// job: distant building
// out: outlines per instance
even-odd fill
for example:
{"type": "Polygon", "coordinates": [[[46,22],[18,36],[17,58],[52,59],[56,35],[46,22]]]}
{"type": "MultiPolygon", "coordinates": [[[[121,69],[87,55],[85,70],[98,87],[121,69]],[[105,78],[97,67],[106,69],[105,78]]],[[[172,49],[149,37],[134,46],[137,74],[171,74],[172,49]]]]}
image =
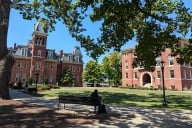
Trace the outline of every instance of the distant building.
{"type": "Polygon", "coordinates": [[[9,52],[14,58],[15,62],[12,68],[10,82],[15,83],[20,82],[24,83],[30,78],[32,78],[35,83],[43,83],[45,77],[48,77],[49,83],[56,83],[60,81],[63,71],[66,67],[71,68],[72,73],[74,78],[73,84],[76,86],[82,86],[82,78],[83,66],[82,55],[79,47],[74,47],[74,51],[71,53],[64,53],[62,50],[57,54],[54,49],[46,49],[47,43],[47,38],[48,34],[43,30],[43,26],[41,22],[39,20],[36,25],[34,27],[32,35],[32,40],[29,40],[26,45],[16,45],[15,43],[13,48],[9,48],[9,52]]]}
{"type": "MultiPolygon", "coordinates": [[[[171,90],[179,90],[192,89],[192,65],[190,64],[185,64],[181,65],[176,62],[176,57],[172,56],[171,55],[171,49],[166,49],[163,53],[162,51],[162,55],[157,58],[156,59],[156,64],[155,69],[153,72],[145,71],[144,68],[140,67],[134,68],[132,66],[133,61],[136,56],[134,56],[134,53],[135,49],[133,48],[128,48],[130,49],[123,50],[122,53],[122,86],[126,87],[127,86],[138,87],[138,86],[142,87],[146,87],[153,86],[153,88],[161,88],[162,86],[162,77],[161,66],[160,62],[162,61],[166,62],[164,64],[164,80],[166,89],[171,90]]],[[[186,40],[181,40],[179,45],[183,45],[183,43],[186,43],[186,40]]]]}

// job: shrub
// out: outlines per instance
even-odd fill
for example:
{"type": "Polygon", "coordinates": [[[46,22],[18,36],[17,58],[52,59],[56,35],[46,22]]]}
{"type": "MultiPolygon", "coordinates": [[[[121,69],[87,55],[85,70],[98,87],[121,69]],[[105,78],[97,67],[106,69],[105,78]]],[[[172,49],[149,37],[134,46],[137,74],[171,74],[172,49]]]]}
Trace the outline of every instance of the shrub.
{"type": "Polygon", "coordinates": [[[49,80],[47,76],[44,76],[44,84],[47,85],[49,81],[49,80]]]}
{"type": "Polygon", "coordinates": [[[29,79],[28,77],[28,84],[31,85],[32,85],[33,81],[34,80],[30,77],[29,79]]]}

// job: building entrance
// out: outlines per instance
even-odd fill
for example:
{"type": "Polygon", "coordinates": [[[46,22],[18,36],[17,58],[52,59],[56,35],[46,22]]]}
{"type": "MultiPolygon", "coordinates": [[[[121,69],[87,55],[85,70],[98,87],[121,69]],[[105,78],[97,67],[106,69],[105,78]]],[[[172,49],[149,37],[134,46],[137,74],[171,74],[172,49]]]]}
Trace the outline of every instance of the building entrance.
{"type": "Polygon", "coordinates": [[[143,75],[143,86],[145,86],[147,84],[151,84],[151,78],[149,74],[147,73],[143,75]]]}

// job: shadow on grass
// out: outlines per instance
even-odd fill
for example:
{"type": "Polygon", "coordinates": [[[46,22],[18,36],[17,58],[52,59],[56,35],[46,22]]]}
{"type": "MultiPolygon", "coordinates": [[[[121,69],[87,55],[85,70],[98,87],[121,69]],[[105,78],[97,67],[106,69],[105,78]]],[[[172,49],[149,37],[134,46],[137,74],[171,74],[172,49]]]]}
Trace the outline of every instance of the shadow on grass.
{"type": "MultiPolygon", "coordinates": [[[[131,94],[115,92],[103,91],[99,92],[99,93],[102,97],[104,103],[113,106],[125,106],[144,107],[152,107],[161,108],[162,106],[163,98],[162,94],[156,93],[150,93],[146,95],[136,94],[131,94]]],[[[187,96],[183,95],[166,95],[166,100],[168,104],[168,108],[183,109],[185,109],[192,110],[192,97],[187,96]]],[[[85,91],[81,91],[77,94],[71,92],[65,91],[60,92],[56,92],[54,95],[59,95],[63,94],[64,95],[68,95],[89,96],[91,92],[86,90],[85,91]]],[[[39,97],[43,97],[48,95],[50,94],[42,94],[38,93],[36,94],[32,94],[39,97]]]]}

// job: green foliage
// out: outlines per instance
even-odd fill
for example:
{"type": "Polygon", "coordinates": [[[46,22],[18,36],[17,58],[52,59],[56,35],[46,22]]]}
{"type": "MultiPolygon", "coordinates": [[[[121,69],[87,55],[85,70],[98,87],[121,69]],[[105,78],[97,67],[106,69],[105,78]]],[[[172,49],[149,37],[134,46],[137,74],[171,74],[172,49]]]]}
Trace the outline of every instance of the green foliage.
{"type": "Polygon", "coordinates": [[[52,87],[52,85],[38,85],[38,90],[50,90],[52,87]]]}
{"type": "Polygon", "coordinates": [[[31,85],[32,85],[33,81],[33,78],[30,77],[28,80],[28,84],[31,85]]]}
{"type": "Polygon", "coordinates": [[[122,66],[121,68],[121,57],[119,53],[117,52],[113,52],[111,53],[106,57],[102,60],[102,65],[101,67],[105,77],[109,82],[111,84],[118,85],[122,82],[120,81],[121,79],[122,74],[121,70],[122,66]]]}
{"type": "Polygon", "coordinates": [[[98,63],[98,62],[91,60],[93,61],[89,61],[86,65],[83,73],[83,78],[85,82],[92,83],[94,84],[99,83],[103,81],[103,77],[101,69],[101,67],[98,63]]]}
{"type": "Polygon", "coordinates": [[[28,0],[18,0],[20,1],[13,0],[16,1],[14,8],[18,9],[25,19],[29,20],[33,18],[39,19],[41,17],[45,29],[50,31],[54,30],[54,26],[59,20],[65,24],[71,35],[74,38],[81,43],[81,46],[85,48],[90,56],[91,56],[95,59],[102,54],[112,49],[120,51],[121,46],[135,38],[138,43],[135,52],[136,57],[135,65],[141,65],[148,70],[152,70],[155,63],[155,58],[160,55],[163,50],[167,47],[172,48],[174,55],[181,54],[181,58],[178,58],[178,62],[188,61],[192,63],[192,56],[187,52],[191,52],[191,45],[186,45],[186,48],[182,49],[176,47],[178,43],[178,37],[181,36],[185,37],[188,33],[192,31],[192,16],[190,10],[186,7],[182,1],[170,0],[157,0],[153,1],[145,0],[120,1],[116,0],[112,1],[104,0],[91,1],[91,0],[86,1],[80,0],[75,1],[65,0],[36,0],[32,1],[28,0]],[[101,32],[99,36],[95,38],[93,35],[85,34],[87,29],[85,24],[89,19],[93,24],[99,22],[101,23],[100,29],[101,32]]]}
{"type": "MultiPolygon", "coordinates": [[[[88,36],[72,31],[72,35],[89,51],[91,56],[95,58],[99,55],[112,48],[115,50],[120,51],[121,46],[135,38],[138,43],[134,54],[137,56],[135,63],[141,65],[148,70],[153,70],[153,66],[155,65],[155,58],[161,54],[161,53],[166,47],[173,48],[174,46],[173,53],[177,54],[176,53],[177,47],[174,47],[178,42],[178,36],[184,36],[190,32],[192,27],[192,16],[190,10],[185,7],[182,1],[178,1],[162,0],[150,1],[134,0],[132,1],[80,1],[76,2],[75,10],[81,12],[78,16],[72,18],[76,20],[82,21],[82,17],[86,17],[88,16],[93,23],[97,22],[101,22],[100,31],[101,29],[101,34],[96,40],[90,35],[88,36]]],[[[82,29],[84,29],[86,25],[84,26],[78,26],[82,29]]],[[[184,54],[184,60],[189,60],[184,54]]],[[[190,47],[187,49],[191,51],[190,47]]],[[[183,54],[180,51],[179,54],[183,54]]],[[[190,56],[190,62],[192,59],[190,56]]]]}
{"type": "Polygon", "coordinates": [[[61,78],[60,82],[64,85],[72,85],[73,79],[74,79],[70,68],[68,67],[66,67],[63,72],[62,78],[61,78]]]}
{"type": "Polygon", "coordinates": [[[45,85],[47,85],[49,83],[49,79],[48,76],[44,76],[44,79],[43,80],[45,85]]]}

